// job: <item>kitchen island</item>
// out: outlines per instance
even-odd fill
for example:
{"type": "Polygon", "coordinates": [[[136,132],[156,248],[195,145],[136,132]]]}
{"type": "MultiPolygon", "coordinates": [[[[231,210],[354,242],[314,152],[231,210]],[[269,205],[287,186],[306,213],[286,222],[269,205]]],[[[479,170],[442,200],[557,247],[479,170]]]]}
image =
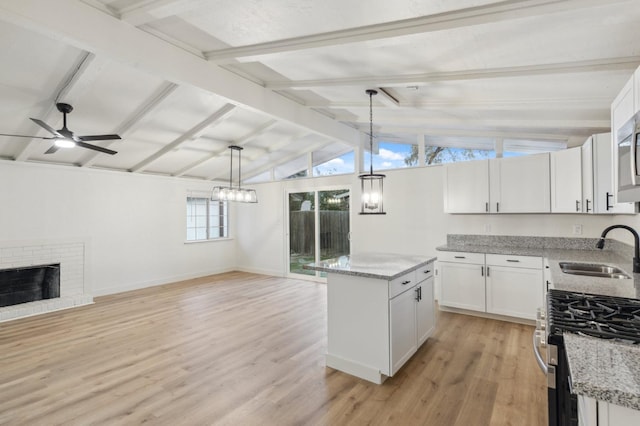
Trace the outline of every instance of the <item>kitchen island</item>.
{"type": "Polygon", "coordinates": [[[305,265],[305,269],[327,272],[328,351],[326,357],[327,366],[381,385],[388,376],[393,376],[427,339],[435,330],[435,313],[433,283],[433,264],[435,257],[405,255],[382,253],[364,253],[332,259],[309,265],[305,265]]]}

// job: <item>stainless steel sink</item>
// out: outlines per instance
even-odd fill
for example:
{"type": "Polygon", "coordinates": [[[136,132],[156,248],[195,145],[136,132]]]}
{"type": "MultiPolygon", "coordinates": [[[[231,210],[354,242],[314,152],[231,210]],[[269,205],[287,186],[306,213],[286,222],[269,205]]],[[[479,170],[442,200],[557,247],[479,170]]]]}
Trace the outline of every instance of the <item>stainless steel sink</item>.
{"type": "Polygon", "coordinates": [[[632,278],[619,268],[612,266],[601,264],[589,264],[565,262],[560,262],[559,265],[562,271],[568,274],[617,279],[629,279],[632,278]]]}

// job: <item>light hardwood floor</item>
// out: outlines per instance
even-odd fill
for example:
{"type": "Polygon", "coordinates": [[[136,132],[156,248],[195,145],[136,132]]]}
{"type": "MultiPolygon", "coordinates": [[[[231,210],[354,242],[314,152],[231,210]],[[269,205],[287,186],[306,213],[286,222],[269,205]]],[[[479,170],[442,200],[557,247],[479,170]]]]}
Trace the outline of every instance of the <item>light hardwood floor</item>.
{"type": "Polygon", "coordinates": [[[160,424],[165,425],[344,425],[519,425],[534,426],[546,424],[546,381],[533,359],[530,343],[533,327],[443,312],[439,314],[437,331],[396,376],[377,386],[323,366],[326,343],[326,285],[316,283],[235,272],[98,298],[93,305],[0,324],[0,425],[160,424]]]}

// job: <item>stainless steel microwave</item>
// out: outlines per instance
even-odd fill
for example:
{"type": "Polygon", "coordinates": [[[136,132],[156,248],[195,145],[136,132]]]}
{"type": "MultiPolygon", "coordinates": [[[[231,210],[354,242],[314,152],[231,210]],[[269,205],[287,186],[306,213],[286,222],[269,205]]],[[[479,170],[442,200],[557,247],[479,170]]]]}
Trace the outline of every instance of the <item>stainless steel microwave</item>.
{"type": "Polygon", "coordinates": [[[617,131],[618,178],[618,202],[635,202],[640,201],[640,115],[636,115],[617,131]]]}

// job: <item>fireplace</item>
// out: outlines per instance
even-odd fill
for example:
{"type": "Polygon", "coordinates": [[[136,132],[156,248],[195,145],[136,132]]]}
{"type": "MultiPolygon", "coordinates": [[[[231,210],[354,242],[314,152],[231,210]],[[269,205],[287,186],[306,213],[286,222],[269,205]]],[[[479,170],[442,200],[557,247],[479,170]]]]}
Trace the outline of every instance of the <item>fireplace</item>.
{"type": "Polygon", "coordinates": [[[86,259],[89,249],[87,240],[70,239],[60,240],[0,241],[0,322],[76,307],[93,303],[90,281],[87,276],[86,259]],[[15,275],[22,276],[21,280],[27,277],[29,281],[41,282],[41,287],[36,288],[19,285],[14,295],[8,295],[6,281],[14,282],[15,275]],[[42,268],[38,273],[34,268],[42,268]]]}
{"type": "Polygon", "coordinates": [[[40,265],[0,270],[0,307],[14,305],[41,300],[57,298],[60,296],[60,263],[56,264],[40,265]]]}

